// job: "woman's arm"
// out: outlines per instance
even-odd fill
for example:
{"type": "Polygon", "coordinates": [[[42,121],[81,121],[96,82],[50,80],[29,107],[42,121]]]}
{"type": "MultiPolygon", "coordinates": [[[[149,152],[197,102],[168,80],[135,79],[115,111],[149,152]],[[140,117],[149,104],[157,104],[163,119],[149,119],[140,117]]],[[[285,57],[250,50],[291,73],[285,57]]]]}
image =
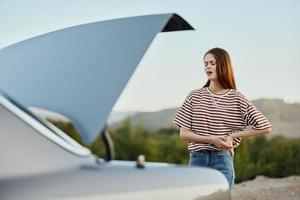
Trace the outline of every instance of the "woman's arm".
{"type": "Polygon", "coordinates": [[[180,136],[183,140],[188,142],[203,143],[208,143],[213,144],[221,149],[225,150],[229,150],[233,148],[232,143],[226,143],[226,142],[222,140],[222,137],[210,136],[204,136],[198,135],[186,129],[181,127],[180,130],[180,136]]]}
{"type": "Polygon", "coordinates": [[[233,138],[241,138],[255,136],[263,135],[271,132],[273,130],[270,128],[265,128],[267,129],[260,130],[250,129],[242,131],[235,132],[229,135],[233,138]]]}
{"type": "Polygon", "coordinates": [[[231,134],[230,134],[232,138],[239,138],[263,135],[271,132],[272,131],[270,122],[268,120],[260,111],[256,106],[243,95],[239,92],[237,94],[238,98],[240,101],[240,107],[242,115],[243,121],[244,119],[245,126],[252,126],[252,129],[242,130],[244,131],[238,131],[231,134]]]}
{"type": "Polygon", "coordinates": [[[267,129],[257,130],[253,129],[249,129],[242,131],[235,132],[227,136],[224,136],[220,138],[223,140],[224,140],[233,145],[234,138],[243,138],[247,137],[263,135],[271,132],[273,130],[270,128],[265,128],[267,129]]]}

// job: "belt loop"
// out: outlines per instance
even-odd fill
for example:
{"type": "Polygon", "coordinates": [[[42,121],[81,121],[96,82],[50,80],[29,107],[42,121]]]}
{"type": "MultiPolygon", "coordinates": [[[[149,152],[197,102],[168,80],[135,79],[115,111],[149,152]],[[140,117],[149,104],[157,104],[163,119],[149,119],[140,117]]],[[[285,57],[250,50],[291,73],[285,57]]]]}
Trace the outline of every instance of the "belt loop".
{"type": "Polygon", "coordinates": [[[230,151],[231,156],[234,157],[234,150],[232,148],[230,151]]]}
{"type": "Polygon", "coordinates": [[[206,168],[209,164],[209,158],[210,156],[208,151],[206,149],[205,151],[205,166],[206,168]]]}

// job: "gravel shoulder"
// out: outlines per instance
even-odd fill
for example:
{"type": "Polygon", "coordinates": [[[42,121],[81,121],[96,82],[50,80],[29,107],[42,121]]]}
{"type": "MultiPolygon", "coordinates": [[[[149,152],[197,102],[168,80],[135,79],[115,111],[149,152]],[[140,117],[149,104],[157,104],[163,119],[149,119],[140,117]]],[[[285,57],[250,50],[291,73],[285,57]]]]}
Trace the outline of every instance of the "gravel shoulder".
{"type": "Polygon", "coordinates": [[[288,200],[300,200],[300,176],[293,176],[282,178],[270,178],[263,176],[257,176],[254,180],[246,181],[235,185],[232,191],[232,200],[288,200]]]}

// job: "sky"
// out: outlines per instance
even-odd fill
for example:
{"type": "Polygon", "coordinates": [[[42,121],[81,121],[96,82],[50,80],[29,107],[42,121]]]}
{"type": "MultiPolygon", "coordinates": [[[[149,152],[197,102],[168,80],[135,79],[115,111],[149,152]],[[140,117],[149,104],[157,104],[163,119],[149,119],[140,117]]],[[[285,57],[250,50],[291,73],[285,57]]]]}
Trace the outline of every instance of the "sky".
{"type": "Polygon", "coordinates": [[[62,1],[58,0],[45,1],[35,0],[18,1],[14,0],[0,0],[0,48],[7,46],[26,39],[52,31],[76,25],[110,19],[132,16],[173,12],[178,14],[191,24],[196,30],[192,31],[186,31],[159,33],[154,40],[113,108],[116,111],[158,111],[162,109],[178,107],[182,104],[187,94],[192,90],[202,87],[206,81],[206,76],[204,72],[203,56],[207,50],[216,47],[221,47],[228,51],[231,57],[238,90],[250,100],[261,98],[278,98],[290,103],[300,102],[300,53],[300,0],[255,0],[244,2],[240,1],[196,0],[154,0],[150,1],[136,0],[117,1],[83,0],[62,1]]]}

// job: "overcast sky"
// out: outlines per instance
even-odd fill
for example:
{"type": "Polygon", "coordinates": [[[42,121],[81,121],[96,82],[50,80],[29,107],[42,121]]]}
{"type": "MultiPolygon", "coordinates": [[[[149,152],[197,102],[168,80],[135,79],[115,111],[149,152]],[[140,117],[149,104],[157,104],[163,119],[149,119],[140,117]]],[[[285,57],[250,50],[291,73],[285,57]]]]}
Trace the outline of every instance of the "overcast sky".
{"type": "Polygon", "coordinates": [[[222,47],[228,51],[232,59],[238,90],[251,100],[259,98],[279,98],[289,102],[300,102],[300,47],[300,0],[254,0],[245,2],[237,1],[229,1],[209,0],[205,1],[193,0],[169,0],[151,1],[135,0],[117,1],[57,0],[46,1],[34,0],[19,1],[9,0],[0,0],[0,48],[4,47],[19,41],[58,29],[89,22],[123,17],[150,14],[174,12],[184,17],[197,31],[186,31],[163,33],[158,34],[115,105],[114,110],[125,111],[157,111],[164,108],[169,108],[180,106],[189,91],[203,86],[206,80],[202,58],[204,53],[209,49],[215,47],[222,47]]]}

